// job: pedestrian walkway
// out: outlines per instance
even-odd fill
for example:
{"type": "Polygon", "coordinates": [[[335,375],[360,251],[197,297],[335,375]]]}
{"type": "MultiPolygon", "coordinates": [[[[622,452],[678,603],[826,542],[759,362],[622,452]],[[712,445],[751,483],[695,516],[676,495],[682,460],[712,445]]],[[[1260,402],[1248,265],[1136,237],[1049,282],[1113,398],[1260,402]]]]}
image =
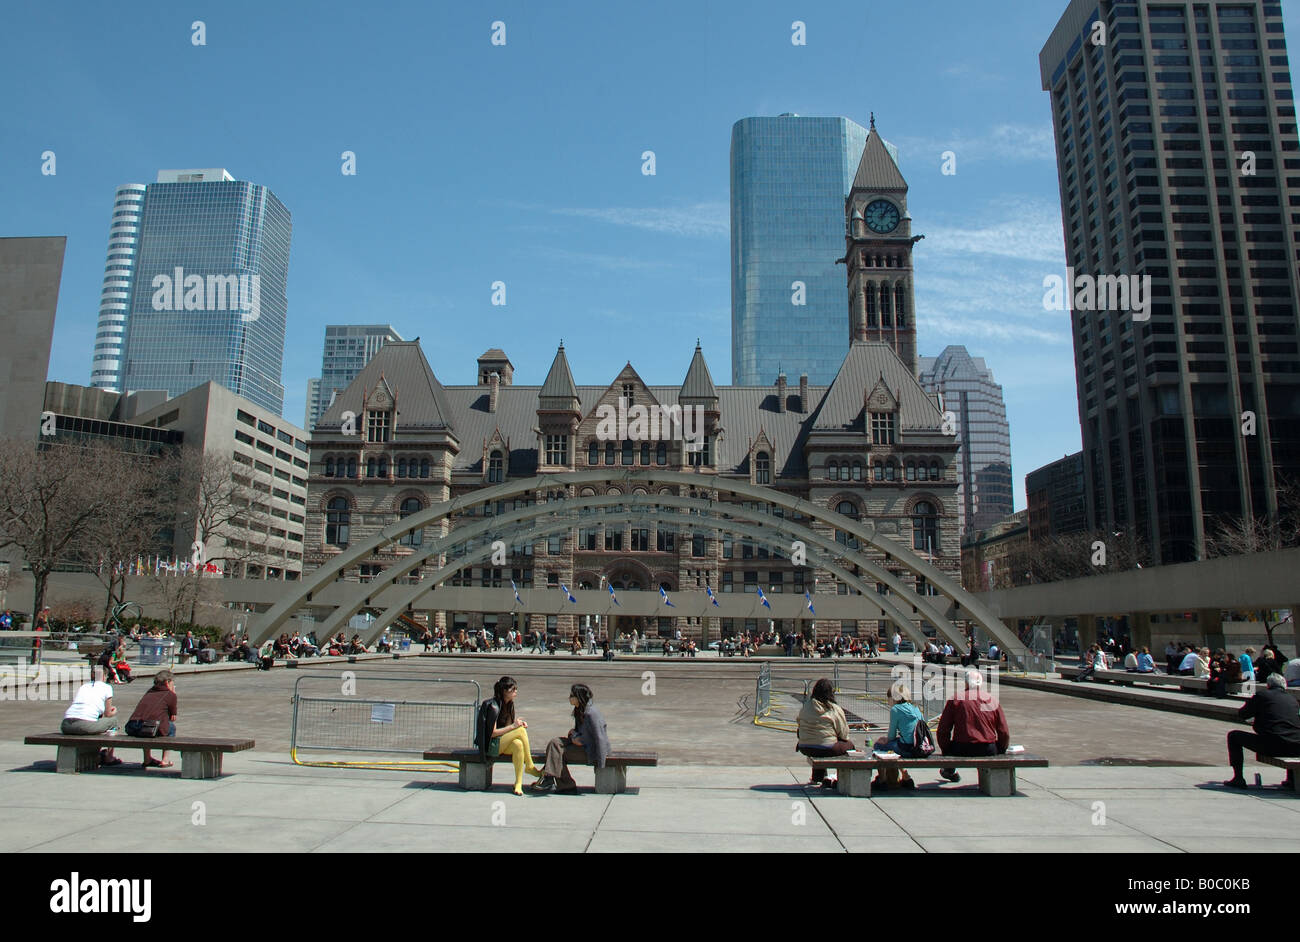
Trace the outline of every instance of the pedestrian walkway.
{"type": "MultiPolygon", "coordinates": [[[[980,796],[972,776],[953,786],[921,774],[918,789],[859,800],[804,787],[807,765],[761,767],[675,766],[637,770],[628,795],[594,795],[591,769],[575,769],[583,794],[515,797],[504,784],[486,793],[461,792],[449,774],[301,768],[279,754],[255,752],[226,756],[224,778],[205,781],[182,780],[176,770],[141,772],[134,750],[123,752],[124,766],[78,775],[56,775],[50,748],[0,743],[0,851],[84,852],[88,833],[115,852],[322,851],[535,851],[600,852],[665,851],[918,853],[923,852],[1212,852],[1230,848],[1292,853],[1300,843],[1300,797],[1270,788],[1239,793],[1221,789],[1222,767],[1117,768],[1076,766],[1021,771],[1015,798],[980,796]]],[[[1247,767],[1247,777],[1260,770],[1266,783],[1277,784],[1279,769],[1247,767]]]]}

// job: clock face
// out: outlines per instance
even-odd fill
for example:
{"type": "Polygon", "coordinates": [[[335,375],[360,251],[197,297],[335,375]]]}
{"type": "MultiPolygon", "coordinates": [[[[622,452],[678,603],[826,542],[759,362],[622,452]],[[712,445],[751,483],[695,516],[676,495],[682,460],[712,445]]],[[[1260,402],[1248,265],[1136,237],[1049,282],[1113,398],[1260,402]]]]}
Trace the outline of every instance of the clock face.
{"type": "Polygon", "coordinates": [[[867,205],[865,213],[865,221],[871,230],[878,233],[887,233],[892,231],[898,226],[900,219],[900,213],[895,205],[885,199],[878,199],[867,205]]]}

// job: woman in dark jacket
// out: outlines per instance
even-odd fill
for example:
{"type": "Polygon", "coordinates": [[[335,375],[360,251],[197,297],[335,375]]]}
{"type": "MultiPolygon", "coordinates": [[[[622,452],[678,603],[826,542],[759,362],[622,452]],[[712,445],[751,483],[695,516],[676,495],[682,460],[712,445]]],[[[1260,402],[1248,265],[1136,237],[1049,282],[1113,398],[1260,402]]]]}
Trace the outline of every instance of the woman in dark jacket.
{"type": "Polygon", "coordinates": [[[533,763],[531,750],[524,720],[516,717],[515,704],[517,685],[512,677],[502,676],[494,686],[494,697],[480,705],[476,742],[484,761],[493,761],[499,755],[509,755],[512,761],[515,773],[514,793],[521,796],[524,770],[539,777],[542,773],[533,763]]]}
{"type": "Polygon", "coordinates": [[[571,686],[569,701],[573,708],[574,727],[566,736],[553,738],[548,744],[542,778],[531,786],[537,792],[577,793],[577,786],[569,771],[569,763],[589,764],[598,769],[603,767],[610,751],[605,722],[598,710],[591,703],[594,694],[584,683],[571,686]]]}

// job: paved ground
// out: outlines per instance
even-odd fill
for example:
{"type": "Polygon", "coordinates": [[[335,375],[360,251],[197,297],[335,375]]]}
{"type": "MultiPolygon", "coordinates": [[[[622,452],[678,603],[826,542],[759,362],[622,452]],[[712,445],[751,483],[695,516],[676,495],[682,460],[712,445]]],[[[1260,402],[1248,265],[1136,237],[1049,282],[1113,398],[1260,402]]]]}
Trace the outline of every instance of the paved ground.
{"type": "MultiPolygon", "coordinates": [[[[53,774],[51,749],[0,744],[0,834],[0,851],[83,852],[89,827],[114,852],[317,851],[801,851],[890,853],[966,851],[1133,852],[1221,851],[1226,843],[1259,851],[1293,851],[1300,842],[1300,799],[1269,788],[1237,794],[1208,783],[1220,777],[1217,770],[1190,768],[1053,768],[1021,771],[1015,798],[987,798],[967,781],[953,786],[924,774],[915,793],[890,793],[859,800],[805,789],[806,766],[678,766],[631,770],[629,794],[606,797],[585,789],[579,796],[513,796],[502,783],[487,793],[463,793],[446,773],[311,769],[293,766],[281,755],[258,751],[226,757],[226,777],[207,781],[182,780],[176,770],[142,772],[136,764],[75,776],[53,774]]],[[[591,770],[577,769],[579,785],[591,786],[591,770]]],[[[1278,769],[1264,769],[1267,783],[1278,781],[1278,769]]]]}

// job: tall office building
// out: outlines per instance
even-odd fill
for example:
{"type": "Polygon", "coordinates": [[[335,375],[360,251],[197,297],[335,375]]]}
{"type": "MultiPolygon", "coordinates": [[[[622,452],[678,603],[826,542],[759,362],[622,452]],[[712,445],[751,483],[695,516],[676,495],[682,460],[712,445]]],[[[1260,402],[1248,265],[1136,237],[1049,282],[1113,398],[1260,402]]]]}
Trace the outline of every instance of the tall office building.
{"type": "Polygon", "coordinates": [[[949,346],[937,357],[918,358],[918,378],[925,392],[942,394],[944,411],[952,413],[959,448],[956,461],[958,482],[957,501],[963,534],[972,534],[992,526],[1013,513],[1014,505],[1009,426],[1001,387],[982,358],[972,358],[964,346],[949,346]]]}
{"type": "Polygon", "coordinates": [[[131,275],[122,368],[117,388],[124,390],[161,389],[175,397],[210,380],[278,414],[283,410],[281,374],[287,313],[287,277],[292,226],[289,212],[267,187],[237,180],[223,169],[160,171],[156,182],[146,187],[140,211],[134,270],[131,275]]]}
{"type": "Polygon", "coordinates": [[[795,377],[805,373],[815,386],[832,382],[850,345],[844,331],[845,273],[834,263],[844,254],[845,206],[869,132],[851,120],[837,117],[804,117],[788,114],[777,117],[749,117],[733,124],[730,157],[732,296],[732,383],[739,385],[772,385],[779,371],[795,377]]]}
{"type": "Polygon", "coordinates": [[[115,392],[121,390],[122,359],[131,287],[133,283],[140,228],[140,218],[146,187],[142,184],[127,184],[118,187],[115,193],[97,327],[92,358],[91,387],[115,392]]]}
{"type": "Polygon", "coordinates": [[[1029,540],[1036,542],[1060,535],[1087,529],[1086,500],[1082,452],[1078,452],[1029,472],[1026,477],[1026,499],[1028,515],[1029,540]]]}
{"type": "Polygon", "coordinates": [[[1300,355],[1297,351],[1297,243],[1300,155],[1280,5],[1268,2],[1117,2],[1073,0],[1040,54],[1042,88],[1050,93],[1056,138],[1067,257],[1078,293],[1071,304],[1090,526],[1143,537],[1157,563],[1203,558],[1220,520],[1237,514],[1277,515],[1277,480],[1300,474],[1300,355]],[[1103,303],[1098,275],[1150,276],[1148,310],[1111,286],[1103,303]]]}
{"type": "Polygon", "coordinates": [[[310,432],[318,419],[331,405],[336,395],[346,389],[375,354],[386,342],[403,340],[391,325],[326,325],[321,376],[308,381],[305,428],[310,432]]]}

